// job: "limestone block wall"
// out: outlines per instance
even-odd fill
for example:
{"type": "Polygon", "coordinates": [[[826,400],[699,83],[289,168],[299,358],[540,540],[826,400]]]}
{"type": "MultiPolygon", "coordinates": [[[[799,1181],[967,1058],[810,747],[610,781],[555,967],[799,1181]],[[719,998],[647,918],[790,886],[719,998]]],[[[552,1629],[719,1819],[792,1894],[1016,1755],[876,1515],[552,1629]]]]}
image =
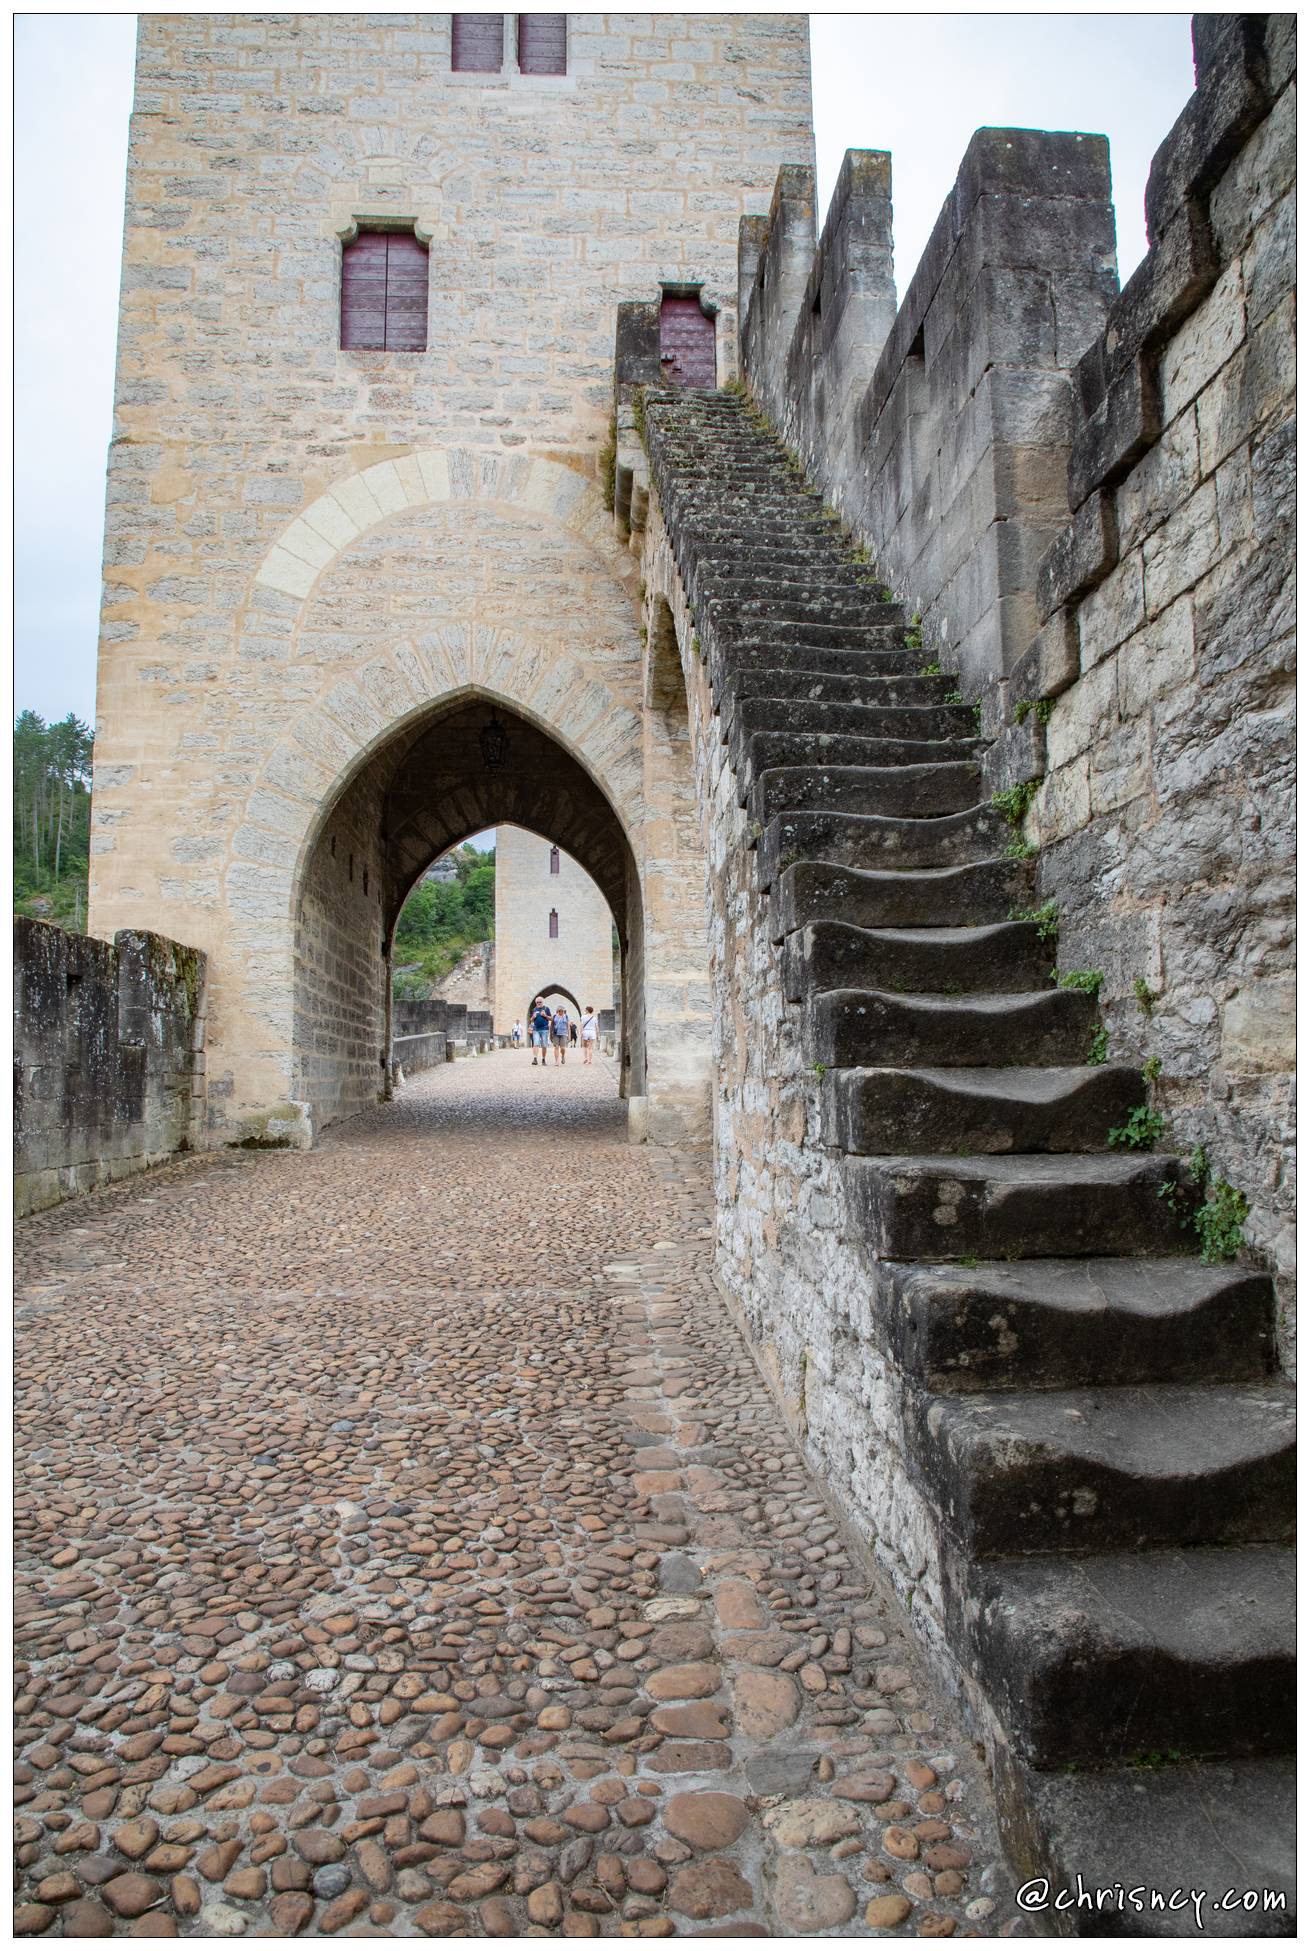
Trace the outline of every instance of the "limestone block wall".
{"type": "Polygon", "coordinates": [[[332,872],[315,851],[325,822],[391,740],[453,693],[473,691],[520,707],[585,765],[615,808],[638,858],[632,900],[641,903],[641,678],[634,567],[603,511],[597,460],[611,421],[613,306],[668,283],[700,284],[728,324],[735,312],[735,223],[766,195],[780,161],[812,161],[807,30],[803,15],[570,15],[566,77],[452,75],[448,15],[143,15],[130,142],[114,434],[109,467],[92,840],[91,925],[99,932],[147,926],[198,944],[210,956],[212,1138],[238,1137],[286,1099],[355,1109],[385,1073],[382,930],[371,921],[377,862],[362,831],[340,834],[332,872]],[[342,351],[337,341],[342,240],[367,223],[412,224],[429,243],[429,337],[425,352],[342,351]],[[300,914],[319,961],[311,1000],[296,1000],[300,914]],[[341,1013],[347,987],[359,998],[349,1026],[341,1013]]]}
{"type": "Polygon", "coordinates": [[[394,999],[392,1005],[392,1062],[408,1076],[447,1063],[449,1005],[442,999],[394,999]]]}
{"type": "Polygon", "coordinates": [[[15,1212],[24,1215],[135,1172],[199,1141],[203,1133],[204,1087],[205,957],[190,948],[142,931],[123,931],[112,944],[21,917],[14,922],[15,1035],[14,1052],[15,1212]]]}
{"type": "Polygon", "coordinates": [[[1104,970],[1103,1000],[1113,1056],[1162,1061],[1156,1097],[1181,1148],[1204,1143],[1215,1173],[1250,1199],[1249,1241],[1277,1272],[1286,1359],[1292,1360],[1294,1013],[1295,17],[1196,17],[1197,92],[1154,159],[1147,196],[1151,246],[1080,366],[1068,494],[1074,517],[1043,568],[1043,627],[1009,685],[1009,718],[1025,717],[1007,761],[1009,778],[1043,778],[1024,831],[1039,853],[1039,896],[1059,905],[1063,965],[1104,970]],[[1033,748],[1034,707],[1050,718],[1033,748]]]}
{"type": "Polygon", "coordinates": [[[1034,634],[1037,565],[1065,519],[1064,476],[1072,430],[1071,369],[1100,329],[1117,285],[1107,144],[1101,136],[983,128],[974,136],[899,310],[892,279],[891,160],[881,152],[849,152],[816,251],[813,173],[798,167],[780,172],[768,218],[743,221],[739,244],[741,367],[752,391],[837,509],[859,534],[896,593],[920,614],[926,654],[960,675],[967,697],[984,699],[985,729],[999,723],[994,689],[1034,634]]]}
{"type": "Polygon", "coordinates": [[[497,1033],[508,1033],[517,1018],[526,1025],[534,994],[553,986],[566,990],[578,1006],[569,1013],[578,1017],[589,1003],[597,1010],[614,1008],[613,939],[615,920],[595,881],[565,852],[559,849],[557,873],[550,872],[551,843],[512,825],[496,828],[496,988],[492,1014],[497,1033]],[[558,934],[550,938],[550,912],[556,913],[558,934]]]}

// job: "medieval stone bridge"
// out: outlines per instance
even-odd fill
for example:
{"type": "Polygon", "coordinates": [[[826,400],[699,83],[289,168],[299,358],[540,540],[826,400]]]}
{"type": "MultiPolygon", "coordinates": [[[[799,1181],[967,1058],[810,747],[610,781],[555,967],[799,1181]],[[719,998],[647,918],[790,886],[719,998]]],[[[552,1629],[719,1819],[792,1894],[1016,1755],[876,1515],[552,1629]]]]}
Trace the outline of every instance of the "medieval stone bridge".
{"type": "Polygon", "coordinates": [[[818,233],[803,18],[570,16],[561,70],[463,68],[445,15],[409,30],[388,19],[143,17],[109,504],[88,943],[31,926],[20,940],[20,1199],[28,1210],[90,1191],[25,1234],[21,1929],[566,1932],[949,1932],[1010,1923],[1008,1876],[1258,1892],[1242,1930],[1286,1929],[1290,1850],[1292,1364],[1293,16],[1198,17],[1196,92],[1152,166],[1146,260],[1119,290],[1106,144],[1096,136],[981,128],[900,306],[891,277],[891,159],[852,151],[818,233]],[[445,847],[504,821],[560,844],[604,891],[621,941],[619,1062],[520,1082],[507,1054],[442,1068],[394,1098],[390,939],[408,888],[445,847]],[[343,253],[365,232],[429,253],[425,347],[358,344],[343,253]],[[736,234],[703,183],[706,100],[736,234]],[[93,1189],[188,1148],[200,1154],[128,1189],[93,1189]],[[669,385],[689,347],[718,387],[669,385]]]}

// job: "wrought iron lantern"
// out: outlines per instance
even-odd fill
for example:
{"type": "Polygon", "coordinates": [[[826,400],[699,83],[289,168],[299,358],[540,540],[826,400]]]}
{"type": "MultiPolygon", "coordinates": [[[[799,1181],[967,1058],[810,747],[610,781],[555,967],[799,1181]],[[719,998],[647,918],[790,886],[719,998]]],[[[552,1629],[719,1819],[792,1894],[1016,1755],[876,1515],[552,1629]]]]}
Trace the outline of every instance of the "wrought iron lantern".
{"type": "Polygon", "coordinates": [[[479,734],[479,745],[485,766],[492,770],[498,769],[504,765],[509,751],[509,739],[506,727],[499,719],[493,707],[490,719],[479,734]]]}

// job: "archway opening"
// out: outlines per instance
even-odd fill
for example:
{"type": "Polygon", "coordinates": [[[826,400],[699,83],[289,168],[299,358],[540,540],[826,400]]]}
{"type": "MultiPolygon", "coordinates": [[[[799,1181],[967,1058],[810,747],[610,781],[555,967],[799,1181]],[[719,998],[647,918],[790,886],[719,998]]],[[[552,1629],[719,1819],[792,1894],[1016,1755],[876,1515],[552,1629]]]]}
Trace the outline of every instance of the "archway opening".
{"type": "Polygon", "coordinates": [[[320,822],[301,864],[296,904],[294,1041],[298,1096],[309,1103],[315,1130],[368,1107],[386,1094],[390,1063],[390,983],[392,938],[405,899],[432,863],[464,840],[492,828],[517,828],[559,848],[583,869],[603,895],[618,934],[621,976],[620,1092],[640,1097],[645,1085],[642,900],[636,861],[618,815],[590,773],[546,728],[481,692],[467,691],[439,701],[419,722],[408,722],[356,769],[320,822]]]}

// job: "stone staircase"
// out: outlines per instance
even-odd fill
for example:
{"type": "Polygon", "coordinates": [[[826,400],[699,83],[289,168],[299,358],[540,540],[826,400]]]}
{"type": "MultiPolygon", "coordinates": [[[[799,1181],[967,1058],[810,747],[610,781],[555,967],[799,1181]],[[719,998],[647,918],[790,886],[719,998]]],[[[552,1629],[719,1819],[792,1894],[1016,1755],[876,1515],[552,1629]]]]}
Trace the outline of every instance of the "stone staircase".
{"type": "MultiPolygon", "coordinates": [[[[761,418],[738,396],[647,390],[643,411],[651,469],[767,897],[784,990],[822,1084],[824,1142],[842,1155],[849,1200],[871,1254],[876,1331],[901,1374],[907,1449],[919,1487],[940,1515],[950,1636],[962,1666],[1002,1727],[996,1779],[1015,1868],[1066,1884],[1284,1889],[1290,1877],[1292,1678],[1292,1392],[1274,1370],[1272,1285],[1247,1267],[1201,1265],[1178,1212],[1199,1195],[1184,1158],[1108,1147],[1107,1135],[1146,1095],[1137,1068],[1095,1060],[1096,996],[1051,983],[1054,946],[1029,919],[1032,864],[1005,853],[1013,831],[982,795],[981,740],[950,676],[925,673],[905,620],[761,418]]],[[[1111,1917],[1082,1909],[1058,1928],[1168,1935],[1188,1930],[1191,1912],[1111,1917]]],[[[1289,1915],[1234,1912],[1207,1922],[1210,1934],[1286,1934],[1289,1915]]]]}

